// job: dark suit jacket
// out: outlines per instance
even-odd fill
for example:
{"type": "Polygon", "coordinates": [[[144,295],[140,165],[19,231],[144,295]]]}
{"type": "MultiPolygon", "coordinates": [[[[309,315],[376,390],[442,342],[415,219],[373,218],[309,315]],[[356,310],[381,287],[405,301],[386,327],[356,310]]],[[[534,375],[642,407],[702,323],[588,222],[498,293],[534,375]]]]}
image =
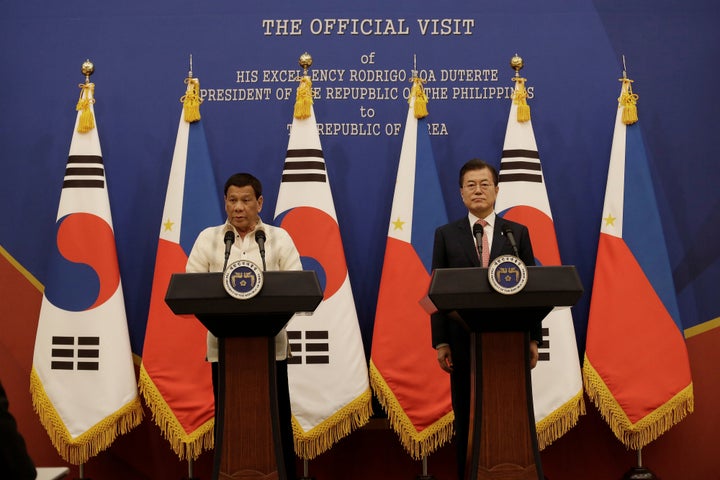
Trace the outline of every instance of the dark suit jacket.
{"type": "MultiPolygon", "coordinates": [[[[452,268],[481,267],[468,217],[466,216],[458,220],[438,228],[435,233],[432,264],[432,268],[452,268]]],[[[524,225],[504,219],[497,215],[493,231],[493,238],[490,256],[490,262],[499,256],[508,254],[515,255],[510,242],[503,230],[509,226],[513,233],[517,244],[519,257],[528,266],[535,265],[534,256],[528,230],[524,225]]],[[[431,316],[432,338],[433,348],[439,344],[446,343],[450,345],[454,361],[463,360],[465,355],[464,340],[469,336],[457,322],[440,313],[436,313],[431,316]],[[457,345],[460,341],[464,345],[457,345]]],[[[530,332],[532,338],[540,342],[542,339],[539,322],[530,332]]]]}

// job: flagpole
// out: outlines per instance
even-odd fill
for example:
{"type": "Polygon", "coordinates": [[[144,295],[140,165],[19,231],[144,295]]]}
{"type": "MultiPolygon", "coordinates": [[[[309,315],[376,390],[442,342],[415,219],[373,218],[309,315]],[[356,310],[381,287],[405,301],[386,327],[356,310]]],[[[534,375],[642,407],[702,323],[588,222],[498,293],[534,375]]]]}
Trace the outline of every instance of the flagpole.
{"type": "Polygon", "coordinates": [[[638,466],[630,469],[622,478],[622,480],[657,480],[657,477],[648,469],[642,466],[642,448],[637,450],[637,462],[638,466]]]}
{"type": "Polygon", "coordinates": [[[303,476],[298,480],[315,480],[315,478],[310,476],[309,475],[309,463],[308,459],[303,459],[303,476]]]}
{"type": "Polygon", "coordinates": [[[192,458],[188,458],[188,477],[186,478],[181,479],[184,480],[199,480],[199,477],[195,477],[194,474],[194,459],[192,458]]]}
{"type": "Polygon", "coordinates": [[[435,480],[435,477],[431,475],[428,475],[427,460],[427,456],[423,456],[422,459],[422,474],[416,477],[417,480],[435,480]]]}
{"type": "MultiPolygon", "coordinates": [[[[188,475],[187,479],[182,480],[200,480],[194,476],[194,460],[191,456],[188,459],[188,475]]],[[[189,64],[188,79],[192,79],[193,75],[193,58],[191,53],[189,56],[189,64]]]]}
{"type": "Polygon", "coordinates": [[[79,477],[76,479],[74,480],[92,480],[88,477],[85,477],[84,471],[85,469],[85,464],[84,462],[80,462],[78,465],[79,471],[79,477]]]}
{"type": "MultiPolygon", "coordinates": [[[[435,480],[435,477],[431,475],[428,475],[427,455],[422,455],[422,474],[416,477],[417,480],[435,480]]],[[[412,75],[413,79],[417,78],[418,76],[417,63],[416,54],[413,54],[413,64],[412,75]]]]}

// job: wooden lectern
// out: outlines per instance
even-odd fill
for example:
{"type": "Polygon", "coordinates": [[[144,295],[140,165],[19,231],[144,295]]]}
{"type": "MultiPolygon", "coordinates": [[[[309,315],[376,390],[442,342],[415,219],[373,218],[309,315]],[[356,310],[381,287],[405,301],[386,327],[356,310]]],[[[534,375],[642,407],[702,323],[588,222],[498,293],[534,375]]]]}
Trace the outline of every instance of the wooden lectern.
{"type": "Polygon", "coordinates": [[[272,480],[284,480],[288,477],[285,470],[278,415],[274,338],[296,312],[311,312],[320,304],[323,295],[314,271],[265,271],[263,288],[255,297],[243,300],[234,299],[224,290],[222,273],[172,274],[165,300],[175,314],[194,314],[206,328],[219,338],[219,385],[215,419],[216,437],[213,479],[272,480]]]}
{"type": "Polygon", "coordinates": [[[528,346],[530,325],[546,316],[555,306],[573,306],[584,292],[574,266],[528,267],[528,279],[524,289],[513,295],[500,294],[492,288],[487,277],[488,268],[456,268],[438,269],[433,272],[428,296],[437,309],[446,313],[457,312],[458,321],[464,323],[471,337],[471,407],[466,472],[466,480],[544,480],[536,436],[528,346]]]}

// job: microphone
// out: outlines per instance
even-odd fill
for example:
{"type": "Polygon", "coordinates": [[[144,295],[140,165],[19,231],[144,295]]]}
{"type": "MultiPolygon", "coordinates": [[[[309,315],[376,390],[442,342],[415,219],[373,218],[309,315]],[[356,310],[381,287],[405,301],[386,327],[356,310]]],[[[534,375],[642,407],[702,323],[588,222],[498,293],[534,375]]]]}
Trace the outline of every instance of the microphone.
{"type": "Polygon", "coordinates": [[[482,258],[482,246],[483,226],[478,223],[477,223],[473,225],[473,234],[476,240],[478,253],[479,258],[482,258]]]}
{"type": "Polygon", "coordinates": [[[225,246],[223,272],[224,272],[227,266],[231,248],[234,242],[235,236],[234,231],[228,230],[224,236],[224,242],[225,246]]]}
{"type": "Polygon", "coordinates": [[[504,225],[503,230],[504,233],[507,237],[510,243],[515,254],[515,256],[519,258],[519,254],[517,246],[513,232],[509,225],[504,225]]]}
{"type": "Polygon", "coordinates": [[[258,244],[260,254],[262,259],[263,267],[263,271],[267,270],[266,269],[265,252],[265,246],[266,236],[264,230],[259,230],[255,232],[255,239],[258,244]]]}

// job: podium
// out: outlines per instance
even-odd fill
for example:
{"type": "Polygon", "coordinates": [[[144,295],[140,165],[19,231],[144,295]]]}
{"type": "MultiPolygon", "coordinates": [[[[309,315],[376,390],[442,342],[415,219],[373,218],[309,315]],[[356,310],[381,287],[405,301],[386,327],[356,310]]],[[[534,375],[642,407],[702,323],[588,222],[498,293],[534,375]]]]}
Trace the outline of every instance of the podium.
{"type": "Polygon", "coordinates": [[[471,357],[471,387],[469,435],[465,474],[467,480],[543,480],[535,426],[529,358],[529,329],[534,322],[541,321],[555,306],[573,306],[584,292],[574,266],[544,267],[528,267],[528,281],[522,291],[512,295],[500,294],[490,286],[486,268],[457,268],[437,269],[433,272],[428,296],[438,310],[449,314],[465,326],[470,335],[471,357]]]}
{"type": "Polygon", "coordinates": [[[264,271],[264,285],[256,296],[243,300],[234,299],[224,290],[222,273],[189,273],[172,275],[164,300],[175,314],[193,314],[212,333],[219,338],[219,384],[215,420],[216,436],[213,479],[272,480],[284,480],[288,477],[284,465],[278,413],[274,338],[296,312],[313,312],[322,300],[323,294],[314,271],[264,271]]]}

